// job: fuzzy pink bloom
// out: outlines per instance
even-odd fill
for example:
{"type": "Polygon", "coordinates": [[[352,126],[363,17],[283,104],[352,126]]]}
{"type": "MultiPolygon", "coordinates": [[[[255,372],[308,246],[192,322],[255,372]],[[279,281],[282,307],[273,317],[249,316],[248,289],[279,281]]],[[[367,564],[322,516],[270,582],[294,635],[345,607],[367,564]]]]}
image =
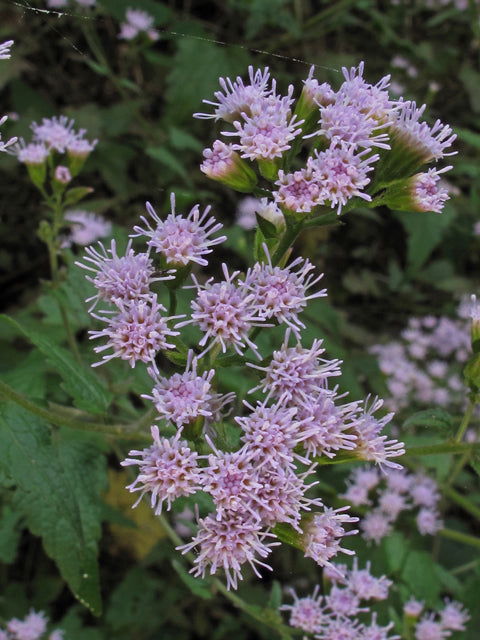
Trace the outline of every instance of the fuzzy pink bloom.
{"type": "Polygon", "coordinates": [[[360,522],[360,526],[362,533],[362,537],[368,541],[373,541],[378,545],[382,539],[389,536],[392,531],[392,527],[390,518],[377,509],[368,512],[360,522]]]}
{"type": "Polygon", "coordinates": [[[88,246],[85,250],[86,254],[84,261],[89,264],[75,263],[80,267],[95,274],[94,277],[87,275],[86,279],[92,283],[97,290],[96,294],[85,301],[93,303],[89,310],[93,309],[100,300],[115,304],[119,301],[126,303],[130,301],[144,299],[151,296],[150,286],[153,282],[170,279],[174,276],[168,274],[161,277],[154,277],[155,270],[152,260],[147,253],[135,254],[130,239],[123,256],[117,254],[116,241],[112,239],[110,248],[106,250],[103,244],[99,241],[100,251],[88,246]]]}
{"type": "Polygon", "coordinates": [[[236,165],[235,158],[239,157],[232,147],[219,140],[215,140],[212,149],[207,148],[203,152],[204,160],[200,166],[200,170],[209,177],[215,179],[223,178],[235,171],[236,165]]]}
{"type": "Polygon", "coordinates": [[[412,595],[409,600],[405,604],[403,609],[405,614],[408,616],[416,618],[420,616],[424,608],[424,601],[417,601],[412,595]]]}
{"type": "Polygon", "coordinates": [[[440,622],[436,622],[434,619],[434,614],[432,614],[423,617],[415,626],[415,640],[444,640],[451,635],[451,631],[443,628],[440,622]]]}
{"type": "Polygon", "coordinates": [[[410,506],[407,502],[406,496],[395,491],[387,489],[382,491],[378,499],[378,504],[380,509],[391,521],[395,521],[401,512],[410,508],[410,506]]]}
{"type": "Polygon", "coordinates": [[[263,487],[257,480],[252,460],[253,454],[247,447],[243,447],[234,453],[226,453],[216,450],[214,454],[208,455],[208,466],[202,469],[202,480],[203,490],[212,496],[216,509],[216,517],[218,521],[231,518],[237,514],[242,517],[258,518],[253,500],[256,492],[263,487]]]}
{"type": "Polygon", "coordinates": [[[308,102],[314,103],[319,106],[325,106],[334,102],[335,100],[336,94],[328,83],[319,84],[317,80],[313,76],[315,68],[313,65],[310,69],[308,77],[303,82],[302,97],[308,102]]]}
{"type": "Polygon", "coordinates": [[[307,455],[313,457],[324,455],[333,459],[339,450],[354,450],[356,446],[356,435],[348,433],[351,423],[355,418],[359,404],[355,402],[342,405],[336,405],[334,392],[323,390],[300,406],[297,416],[300,422],[299,427],[303,448],[307,451],[307,455]]]}
{"type": "Polygon", "coordinates": [[[329,595],[326,596],[326,601],[328,607],[334,615],[350,617],[354,616],[363,611],[368,611],[368,608],[360,608],[360,600],[359,596],[348,588],[344,588],[334,585],[331,589],[329,595]]]}
{"type": "Polygon", "coordinates": [[[346,583],[349,589],[356,593],[361,600],[374,600],[379,601],[387,599],[390,586],[394,583],[390,580],[384,575],[379,577],[373,576],[370,572],[371,565],[368,561],[364,569],[359,569],[357,558],[354,558],[353,568],[348,573],[346,583]]]}
{"type": "Polygon", "coordinates": [[[296,117],[291,115],[291,108],[293,87],[290,86],[288,95],[283,97],[274,95],[259,99],[251,109],[251,116],[242,112],[242,120],[236,120],[232,123],[236,131],[224,131],[222,135],[231,136],[239,136],[240,142],[232,145],[233,149],[239,152],[242,158],[247,158],[251,160],[273,160],[282,156],[291,147],[291,143],[301,132],[301,121],[297,122],[296,117]]]}
{"type": "Polygon", "coordinates": [[[302,511],[310,511],[312,506],[322,508],[323,504],[320,498],[308,499],[305,495],[310,488],[318,483],[314,481],[307,486],[306,480],[314,471],[315,465],[311,465],[309,469],[303,473],[297,475],[291,466],[273,465],[271,458],[258,459],[255,455],[252,461],[256,469],[256,479],[261,486],[256,492],[254,498],[254,510],[261,523],[267,526],[272,526],[277,523],[288,523],[301,534],[302,532],[300,522],[302,515],[302,511]]]}
{"type": "MultiPolygon", "coordinates": [[[[86,130],[82,129],[77,132],[73,129],[74,121],[65,116],[61,116],[50,118],[43,118],[40,125],[34,122],[31,126],[33,132],[34,142],[39,143],[44,143],[48,149],[52,149],[60,153],[64,153],[69,145],[75,140],[83,139],[86,130]]],[[[90,143],[94,146],[96,142],[90,143]]]]}
{"type": "Polygon", "coordinates": [[[318,181],[312,166],[311,157],[307,162],[307,166],[292,173],[286,173],[282,170],[278,170],[278,178],[275,184],[279,188],[273,194],[276,203],[293,212],[298,213],[310,213],[315,207],[324,203],[323,192],[321,185],[318,181]]]}
{"type": "Polygon", "coordinates": [[[141,33],[146,33],[150,40],[154,41],[159,38],[158,32],[153,28],[154,22],[154,17],[149,14],[145,11],[139,9],[127,8],[126,13],[126,22],[121,24],[121,30],[118,36],[119,39],[131,40],[141,33]]]}
{"type": "Polygon", "coordinates": [[[71,181],[72,177],[68,168],[68,167],[62,165],[58,165],[55,170],[55,180],[60,183],[65,185],[69,183],[71,181]]]}
{"type": "Polygon", "coordinates": [[[26,144],[22,137],[12,149],[11,152],[16,155],[19,161],[27,165],[43,165],[50,154],[50,149],[48,149],[43,142],[39,143],[35,143],[33,142],[26,144]]]}
{"type": "Polygon", "coordinates": [[[449,199],[448,189],[437,184],[440,179],[440,174],[453,168],[449,166],[439,170],[430,168],[427,172],[417,174],[411,178],[409,189],[415,210],[428,212],[429,211],[440,213],[443,209],[445,201],[449,199]]]}
{"type": "Polygon", "coordinates": [[[451,146],[456,137],[449,125],[444,125],[438,119],[432,127],[425,122],[419,122],[426,107],[425,103],[422,107],[417,108],[416,103],[411,101],[400,103],[400,110],[397,118],[391,128],[392,137],[396,139],[399,143],[416,151],[423,163],[433,159],[441,159],[442,157],[455,154],[456,152],[445,153],[446,149],[451,146]]]}
{"type": "Polygon", "coordinates": [[[241,566],[248,562],[257,576],[261,577],[257,565],[271,570],[270,566],[262,561],[271,553],[271,547],[280,544],[276,542],[265,542],[269,538],[275,538],[274,534],[262,530],[261,526],[257,521],[240,518],[230,517],[225,520],[218,521],[215,517],[209,516],[199,520],[199,529],[197,534],[190,543],[177,547],[182,553],[186,553],[198,547],[198,553],[194,562],[195,566],[190,571],[195,576],[204,578],[208,568],[210,575],[214,575],[222,567],[227,577],[227,588],[237,589],[238,580],[242,580],[241,566]]]}
{"type": "Polygon", "coordinates": [[[258,309],[254,304],[254,296],[238,286],[233,282],[239,274],[238,270],[229,275],[226,264],[222,264],[222,268],[225,278],[222,282],[213,283],[211,279],[201,286],[192,274],[193,279],[197,288],[197,297],[191,303],[192,310],[191,319],[177,324],[177,328],[191,323],[199,327],[204,334],[203,338],[199,341],[199,346],[204,347],[210,341],[208,347],[202,352],[202,356],[216,344],[220,345],[224,354],[231,345],[240,356],[246,348],[250,347],[256,356],[262,359],[255,344],[249,339],[248,335],[252,327],[263,325],[263,318],[259,318],[258,309]]]}
{"type": "Polygon", "coordinates": [[[120,464],[124,466],[139,465],[140,473],[134,482],[127,487],[131,492],[141,491],[140,496],[132,507],[136,507],[146,493],[151,493],[151,506],[155,511],[155,515],[161,515],[163,503],[167,503],[167,512],[176,498],[193,494],[200,488],[200,470],[197,463],[198,454],[190,449],[186,441],[180,440],[181,430],[172,438],[160,437],[158,427],[152,426],[151,431],[154,442],[150,447],[141,451],[133,450],[129,452],[129,456],[139,456],[140,460],[128,457],[120,464]]]}
{"type": "Polygon", "coordinates": [[[300,330],[306,326],[299,320],[298,315],[304,310],[309,300],[327,296],[326,288],[308,295],[308,290],[319,282],[324,274],[313,275],[314,265],[307,260],[299,257],[284,268],[273,266],[267,247],[263,245],[264,250],[267,258],[267,262],[257,263],[247,271],[244,281],[238,284],[254,295],[253,305],[256,305],[260,316],[267,319],[275,318],[280,323],[287,323],[298,338],[300,330]]]}
{"type": "MultiPolygon", "coordinates": [[[[90,331],[90,339],[105,337],[109,340],[106,345],[95,347],[94,351],[98,353],[110,348],[114,349],[113,354],[104,355],[101,361],[92,366],[98,366],[117,356],[128,361],[132,369],[138,361],[148,363],[153,361],[158,351],[175,348],[174,344],[168,342],[168,338],[179,335],[179,332],[168,328],[167,322],[171,318],[165,318],[160,314],[166,309],[156,301],[158,296],[154,295],[150,298],[125,302],[119,299],[116,301],[119,311],[114,317],[92,315],[99,320],[109,323],[107,327],[100,331],[90,331]]],[[[109,310],[102,313],[114,313],[109,310]]]]}
{"type": "Polygon", "coordinates": [[[332,376],[340,376],[340,360],[327,360],[320,357],[326,350],[322,347],[322,340],[315,339],[310,349],[303,348],[298,340],[296,347],[287,347],[291,331],[289,327],[286,332],[284,342],[280,350],[274,352],[270,364],[264,367],[248,363],[254,368],[264,372],[265,376],[261,383],[249,392],[251,393],[259,389],[267,394],[267,400],[272,397],[281,402],[285,402],[289,404],[298,405],[308,401],[313,396],[317,396],[318,392],[324,388],[324,383],[332,376]]]}
{"type": "Polygon", "coordinates": [[[340,551],[349,555],[354,555],[354,551],[346,549],[341,546],[342,537],[357,534],[358,530],[345,531],[343,524],[358,522],[358,518],[350,516],[344,512],[350,507],[343,507],[339,509],[326,508],[322,514],[315,514],[313,518],[307,525],[304,531],[303,542],[305,546],[305,557],[310,557],[321,566],[330,564],[331,559],[335,557],[340,551]]]}
{"type": "Polygon", "coordinates": [[[377,419],[373,414],[383,406],[383,400],[374,398],[369,405],[369,398],[366,399],[364,411],[352,425],[353,432],[357,435],[357,446],[356,451],[358,456],[363,459],[369,461],[373,461],[381,467],[388,467],[396,469],[402,468],[399,464],[392,462],[390,458],[404,455],[405,451],[404,444],[396,440],[389,440],[386,435],[381,435],[382,430],[392,419],[393,413],[388,414],[381,418],[377,419]]]}
{"type": "Polygon", "coordinates": [[[376,613],[372,613],[372,623],[368,626],[364,626],[358,640],[401,640],[401,636],[397,635],[392,636],[388,635],[390,631],[394,626],[394,622],[390,622],[386,627],[379,626],[376,622],[376,613]]]}
{"type": "Polygon", "coordinates": [[[271,95],[274,89],[268,88],[270,74],[267,66],[263,71],[259,70],[254,71],[253,67],[249,65],[248,69],[250,84],[244,84],[242,78],[238,77],[233,82],[228,78],[219,78],[219,82],[223,91],[218,91],[213,94],[218,102],[214,102],[203,99],[204,103],[214,106],[215,110],[214,114],[195,113],[194,117],[202,119],[214,118],[216,120],[222,119],[227,121],[232,122],[243,114],[250,115],[252,106],[268,95],[271,95]]]}
{"type": "Polygon", "coordinates": [[[307,633],[316,633],[320,632],[326,617],[323,604],[323,596],[319,594],[319,587],[317,584],[312,595],[301,598],[299,598],[293,589],[288,590],[294,599],[293,605],[281,605],[280,610],[290,611],[289,625],[293,627],[298,628],[307,633]]]}
{"type": "Polygon", "coordinates": [[[435,509],[423,507],[420,510],[416,518],[417,527],[421,535],[435,535],[439,530],[443,528],[443,522],[439,513],[435,509]]]}
{"type": "Polygon", "coordinates": [[[7,629],[9,633],[14,634],[12,637],[17,640],[38,640],[46,631],[48,619],[43,612],[36,613],[32,608],[28,615],[21,621],[15,618],[7,622],[7,629]]]}
{"type": "Polygon", "coordinates": [[[204,213],[200,215],[199,204],[193,207],[187,217],[175,214],[175,195],[171,193],[171,207],[172,211],[165,220],[161,220],[149,202],[146,203],[146,208],[156,225],[152,227],[145,217],[141,217],[147,228],[134,227],[135,234],[130,237],[146,236],[148,238],[147,245],[163,256],[167,264],[177,267],[184,266],[192,262],[205,266],[209,263],[203,256],[212,252],[211,247],[223,242],[226,238],[225,236],[212,239],[210,235],[221,229],[222,225],[216,222],[213,217],[208,217],[210,206],[205,209],[204,213]]]}
{"type": "Polygon", "coordinates": [[[356,154],[352,147],[344,144],[338,147],[331,147],[324,151],[318,152],[311,163],[314,179],[322,188],[320,203],[329,203],[332,208],[337,208],[337,213],[340,214],[342,207],[346,205],[349,200],[355,196],[370,202],[372,197],[364,192],[364,188],[371,182],[367,174],[373,170],[372,164],[378,160],[378,154],[365,157],[365,153],[369,154],[369,150],[356,154]]]}
{"type": "Polygon", "coordinates": [[[101,216],[84,210],[67,210],[64,216],[65,221],[70,222],[70,232],[64,241],[64,246],[70,246],[71,243],[83,246],[89,245],[98,240],[111,234],[112,230],[112,224],[101,216]]]}
{"type": "Polygon", "coordinates": [[[467,610],[462,607],[461,603],[445,600],[445,608],[439,612],[442,627],[449,630],[456,631],[465,631],[465,624],[470,620],[470,616],[467,610]]]}
{"type": "Polygon", "coordinates": [[[172,422],[178,427],[192,422],[201,417],[207,421],[216,420],[221,409],[234,398],[234,393],[223,395],[215,393],[212,386],[212,380],[215,374],[215,370],[204,371],[202,375],[197,375],[197,361],[190,350],[185,373],[176,373],[169,377],[160,377],[154,368],[149,369],[149,373],[155,382],[152,392],[152,396],[142,395],[143,398],[151,400],[154,404],[160,416],[164,419],[172,422]]]}
{"type": "Polygon", "coordinates": [[[415,481],[411,483],[410,494],[413,500],[414,505],[430,508],[434,508],[440,499],[440,496],[437,483],[431,478],[422,474],[415,476],[415,481]]]}

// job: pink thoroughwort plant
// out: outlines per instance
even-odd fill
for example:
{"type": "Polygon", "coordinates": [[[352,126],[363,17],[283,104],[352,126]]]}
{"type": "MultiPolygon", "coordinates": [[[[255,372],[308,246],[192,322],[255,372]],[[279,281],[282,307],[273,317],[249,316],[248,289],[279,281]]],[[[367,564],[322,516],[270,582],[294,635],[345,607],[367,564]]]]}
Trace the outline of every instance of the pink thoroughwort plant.
{"type": "MultiPolygon", "coordinates": [[[[347,506],[326,503],[317,487],[316,467],[326,461],[365,460],[377,465],[353,475],[344,498],[353,505],[372,504],[368,492],[384,481],[392,499],[379,498],[378,513],[384,523],[370,524],[370,539],[379,540],[403,509],[428,508],[431,518],[417,516],[418,528],[429,534],[441,526],[435,511],[436,492],[426,476],[417,482],[430,497],[413,496],[412,480],[396,460],[406,452],[403,443],[387,435],[394,413],[385,413],[380,398],[346,402],[334,381],[342,374],[342,362],[328,357],[320,337],[308,341],[302,314],[310,300],[327,296],[313,264],[301,257],[290,260],[291,247],[301,230],[331,223],[357,206],[385,205],[398,209],[440,212],[448,194],[437,178],[451,167],[436,168],[456,138],[449,126],[438,121],[432,126],[421,119],[426,106],[390,98],[388,76],[372,86],[363,77],[363,65],[344,71],[344,82],[337,91],[325,83],[319,85],[311,70],[296,101],[293,86],[282,96],[268,70],[249,69],[248,80],[222,78],[214,101],[205,100],[211,111],[195,117],[223,122],[222,137],[205,150],[201,170],[211,179],[261,199],[252,264],[244,274],[222,263],[220,277],[206,279],[201,272],[225,238],[209,207],[202,212],[198,204],[186,213],[177,211],[173,194],[170,213],[162,215],[148,202],[147,213],[130,237],[144,241],[138,254],[130,241],[123,256],[115,247],[88,248],[81,264],[97,291],[89,300],[91,314],[104,328],[90,332],[92,339],[103,341],[94,351],[107,352],[95,366],[119,357],[133,367],[145,362],[153,384],[143,397],[151,402],[155,414],[150,447],[131,451],[121,465],[138,468],[137,478],[127,487],[139,497],[148,496],[156,515],[169,510],[177,497],[207,494],[211,510],[200,518],[193,538],[177,547],[184,554],[195,550],[192,573],[199,577],[223,572],[229,589],[236,589],[247,563],[257,576],[270,569],[269,556],[282,541],[293,545],[327,572],[334,584],[329,595],[295,600],[290,608],[292,624],[325,640],[335,638],[387,639],[393,625],[379,626],[374,615],[368,624],[356,620],[363,601],[386,599],[390,582],[385,578],[374,579],[368,571],[334,564],[339,553],[353,555],[347,544],[359,520],[347,506]],[[254,399],[248,401],[223,390],[222,370],[230,365],[245,367],[254,399]],[[283,326],[283,339],[271,353],[265,352],[258,334],[283,326]],[[192,293],[189,314],[176,315],[177,291],[184,287],[192,293]],[[165,356],[178,367],[170,376],[161,371],[165,356]]],[[[47,153],[52,145],[41,139],[35,127],[37,141],[47,153]]],[[[57,123],[71,131],[70,121],[57,123]]]]}

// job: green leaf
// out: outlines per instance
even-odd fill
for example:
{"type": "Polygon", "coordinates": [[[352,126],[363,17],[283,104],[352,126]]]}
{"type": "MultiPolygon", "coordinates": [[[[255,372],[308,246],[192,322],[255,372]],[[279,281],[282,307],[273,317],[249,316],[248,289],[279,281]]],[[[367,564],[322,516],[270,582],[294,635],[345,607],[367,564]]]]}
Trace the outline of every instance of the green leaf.
{"type": "Polygon", "coordinates": [[[45,551],[55,562],[76,598],[96,615],[101,614],[101,602],[97,559],[98,543],[101,533],[101,493],[106,487],[106,470],[104,457],[89,443],[78,439],[70,439],[61,431],[51,432],[44,422],[16,406],[3,404],[0,415],[0,469],[15,482],[14,501],[18,510],[23,514],[32,533],[42,538],[45,551]]]}
{"type": "Polygon", "coordinates": [[[399,212],[394,215],[402,224],[408,236],[407,255],[408,271],[414,274],[420,269],[440,242],[446,229],[452,222],[456,215],[456,210],[447,204],[442,214],[432,213],[410,212],[399,212]]]}
{"type": "Polygon", "coordinates": [[[402,574],[403,579],[411,589],[413,595],[416,599],[425,600],[428,606],[434,603],[441,591],[442,587],[437,575],[436,565],[429,553],[422,551],[412,551],[408,556],[403,569],[402,574]]]}
{"type": "Polygon", "coordinates": [[[262,216],[257,213],[255,213],[256,218],[258,227],[260,228],[265,238],[277,238],[279,234],[276,226],[271,222],[262,216]]]}
{"type": "Polygon", "coordinates": [[[26,330],[14,320],[5,315],[0,315],[0,320],[7,322],[28,338],[44,355],[52,364],[63,379],[63,389],[72,396],[74,402],[78,408],[94,413],[104,413],[110,404],[113,396],[104,386],[102,382],[92,370],[79,365],[68,351],[57,345],[48,338],[30,329],[26,330]]]}
{"type": "Polygon", "coordinates": [[[176,155],[175,155],[164,147],[147,147],[145,151],[148,156],[158,161],[169,169],[175,174],[179,175],[186,180],[189,180],[189,176],[183,164],[178,159],[176,155]]]}
{"type": "Polygon", "coordinates": [[[93,189],[90,187],[74,187],[69,190],[65,193],[64,200],[64,205],[69,206],[73,205],[77,203],[89,194],[93,192],[93,189]]]}
{"type": "Polygon", "coordinates": [[[417,412],[404,421],[403,426],[405,428],[412,426],[420,426],[427,427],[447,435],[453,434],[455,426],[452,417],[446,410],[439,408],[429,409],[417,412]]]}
{"type": "Polygon", "coordinates": [[[16,556],[22,530],[19,524],[23,516],[17,511],[12,510],[7,504],[2,508],[2,513],[0,521],[0,561],[6,564],[14,562],[16,556]]]}
{"type": "Polygon", "coordinates": [[[179,576],[184,583],[191,591],[195,595],[207,600],[212,598],[212,593],[210,589],[210,581],[207,579],[195,578],[189,573],[186,570],[180,561],[173,559],[172,561],[172,565],[179,576]]]}

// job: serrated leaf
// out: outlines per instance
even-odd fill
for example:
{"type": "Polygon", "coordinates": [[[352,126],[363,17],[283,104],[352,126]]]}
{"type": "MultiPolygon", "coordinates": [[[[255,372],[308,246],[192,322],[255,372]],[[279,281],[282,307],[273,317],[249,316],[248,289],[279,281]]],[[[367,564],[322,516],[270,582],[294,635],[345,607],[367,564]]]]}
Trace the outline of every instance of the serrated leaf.
{"type": "Polygon", "coordinates": [[[56,344],[48,338],[30,329],[26,330],[19,323],[5,315],[0,315],[0,320],[7,322],[13,326],[30,340],[44,355],[50,361],[62,378],[65,391],[71,395],[77,407],[92,413],[102,413],[106,411],[113,397],[93,371],[78,364],[69,352],[56,344]]]}
{"type": "Polygon", "coordinates": [[[85,441],[69,439],[59,430],[53,435],[45,423],[17,406],[3,405],[0,416],[0,469],[13,479],[15,486],[14,500],[17,509],[23,514],[32,533],[42,538],[45,551],[55,562],[76,598],[98,616],[101,612],[101,602],[97,559],[98,543],[101,533],[101,492],[105,489],[106,481],[105,460],[93,446],[85,441]]]}
{"type": "Polygon", "coordinates": [[[173,559],[172,561],[172,565],[179,576],[184,583],[191,591],[195,595],[207,600],[212,598],[212,593],[209,588],[210,582],[208,579],[195,578],[189,573],[186,570],[180,561],[173,559]]]}
{"type": "Polygon", "coordinates": [[[417,412],[404,421],[403,426],[405,428],[412,426],[420,426],[427,427],[446,434],[452,434],[454,431],[454,424],[452,416],[446,411],[440,408],[433,409],[428,409],[417,412]]]}

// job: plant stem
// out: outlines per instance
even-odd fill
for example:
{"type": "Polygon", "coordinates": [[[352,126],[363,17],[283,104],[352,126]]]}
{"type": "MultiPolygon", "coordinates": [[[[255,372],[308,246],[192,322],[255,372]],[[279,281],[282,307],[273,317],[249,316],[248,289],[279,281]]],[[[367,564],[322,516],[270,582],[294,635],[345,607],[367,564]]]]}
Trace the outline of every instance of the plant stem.
{"type": "Polygon", "coordinates": [[[440,536],[451,539],[464,544],[475,547],[480,549],[480,538],[461,532],[449,529],[441,529],[438,533],[440,536]]]}
{"type": "Polygon", "coordinates": [[[480,508],[476,505],[470,500],[452,488],[448,488],[445,492],[446,497],[450,498],[454,502],[459,506],[472,515],[480,522],[480,508]]]}
{"type": "Polygon", "coordinates": [[[470,401],[461,423],[455,437],[454,441],[457,443],[461,442],[464,434],[468,426],[475,404],[470,401]]]}
{"type": "Polygon", "coordinates": [[[119,436],[130,439],[139,439],[146,436],[132,431],[130,425],[108,425],[104,423],[99,423],[91,422],[86,419],[75,418],[40,406],[33,402],[21,393],[16,391],[4,382],[0,380],[0,399],[7,401],[9,400],[20,406],[35,415],[56,426],[76,429],[101,433],[111,436],[119,436]]]}

